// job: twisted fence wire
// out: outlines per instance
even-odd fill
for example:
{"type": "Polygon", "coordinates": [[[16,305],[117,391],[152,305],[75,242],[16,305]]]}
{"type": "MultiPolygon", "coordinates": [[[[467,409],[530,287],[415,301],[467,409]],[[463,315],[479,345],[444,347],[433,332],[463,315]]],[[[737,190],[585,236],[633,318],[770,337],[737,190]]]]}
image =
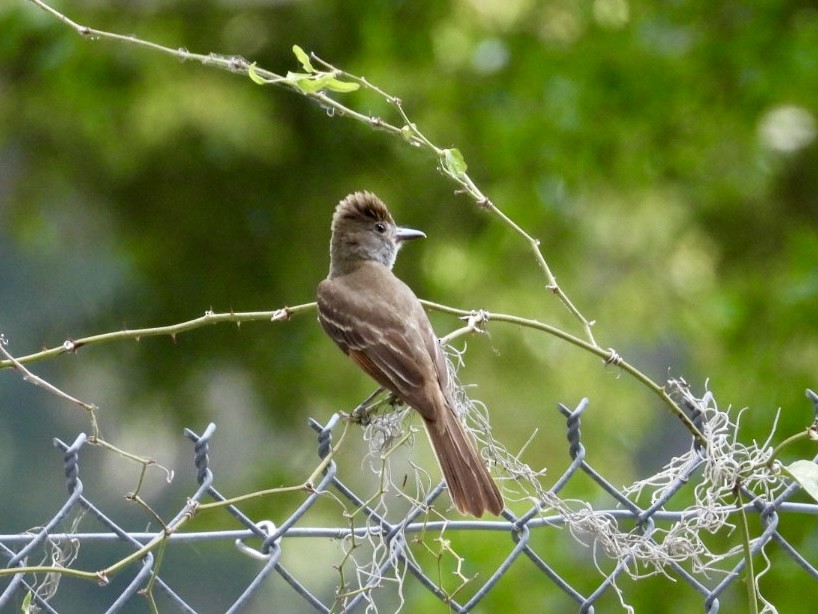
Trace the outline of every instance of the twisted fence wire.
{"type": "MultiPolygon", "coordinates": [[[[651,479],[621,492],[587,461],[580,430],[581,418],[589,403],[584,399],[574,410],[559,406],[567,425],[568,449],[572,462],[547,493],[525,513],[517,516],[507,509],[500,520],[430,520],[427,515],[430,506],[444,490],[442,482],[413,504],[398,522],[388,520],[382,509],[356,494],[339,476],[335,460],[328,461],[319,481],[301,503],[278,527],[270,521],[253,522],[236,504],[225,507],[244,529],[226,531],[168,532],[168,548],[179,542],[219,542],[231,539],[241,552],[258,561],[259,569],[227,608],[228,613],[250,610],[261,588],[277,574],[305,604],[320,612],[378,611],[378,593],[391,573],[401,590],[406,582],[415,582],[455,612],[472,612],[500,582],[509,569],[527,559],[550,581],[539,586],[541,591],[560,591],[575,603],[579,612],[593,612],[601,597],[613,590],[625,609],[631,609],[617,581],[625,574],[639,578],[639,566],[655,567],[654,571],[681,580],[701,595],[704,612],[719,612],[719,597],[741,577],[747,560],[740,558],[716,581],[709,578],[706,553],[690,551],[691,542],[681,539],[674,541],[673,531],[698,513],[690,508],[674,511],[665,509],[673,498],[709,460],[697,444],[687,456],[668,462],[679,470],[664,478],[647,508],[636,504],[630,495],[651,483],[651,479]],[[448,534],[461,531],[506,533],[510,539],[508,555],[467,600],[460,600],[443,588],[415,559],[409,546],[413,535],[445,530],[448,534]],[[369,568],[358,567],[357,585],[338,588],[330,600],[307,587],[308,580],[282,563],[282,552],[298,551],[297,539],[371,539],[376,548],[369,568]],[[611,572],[600,569],[599,581],[592,590],[580,590],[548,564],[546,555],[531,543],[533,534],[565,525],[579,542],[590,538],[595,557],[598,549],[617,562],[611,572]],[[305,514],[328,491],[347,501],[366,517],[366,526],[303,527],[305,514]],[[586,504],[573,505],[558,498],[563,488],[580,473],[586,475],[618,504],[617,508],[596,511],[586,504]],[[615,529],[618,521],[631,521],[636,528],[626,534],[615,529]],[[251,548],[246,542],[254,537],[262,541],[258,548],[251,548]],[[689,559],[695,561],[692,572],[681,564],[689,559]]],[[[163,532],[129,532],[85,496],[78,461],[87,441],[83,433],[70,445],[56,438],[53,444],[62,451],[68,496],[46,525],[25,533],[0,535],[0,552],[9,569],[25,567],[46,544],[71,544],[88,549],[101,542],[119,542],[137,550],[163,532]],[[92,516],[104,528],[103,532],[59,532],[59,527],[75,513],[92,516]]],[[[784,514],[818,514],[817,504],[787,502],[798,486],[787,483],[771,499],[741,486],[745,512],[757,514],[763,529],[750,544],[753,555],[763,552],[772,542],[804,572],[807,580],[818,583],[818,570],[778,530],[784,514]]],[[[165,579],[155,551],[149,551],[133,567],[128,583],[103,611],[116,612],[140,599],[148,584],[179,612],[197,612],[190,599],[176,591],[165,579]]],[[[0,611],[29,599],[30,611],[59,612],[54,595],[71,587],[59,587],[59,577],[48,583],[27,572],[0,577],[0,611]]],[[[201,435],[186,429],[185,434],[193,444],[198,488],[189,496],[188,503],[167,526],[172,526],[200,502],[226,500],[214,484],[215,476],[209,462],[209,446],[217,428],[211,423],[201,435]]],[[[312,419],[308,424],[317,434],[317,453],[322,460],[330,453],[333,433],[338,427],[341,415],[336,413],[324,426],[312,419]]],[[[775,611],[762,597],[763,611],[775,611]]],[[[707,418],[693,414],[700,426],[707,418]]],[[[396,609],[404,605],[401,592],[396,609]]],[[[108,596],[101,588],[100,601],[108,596]]]]}

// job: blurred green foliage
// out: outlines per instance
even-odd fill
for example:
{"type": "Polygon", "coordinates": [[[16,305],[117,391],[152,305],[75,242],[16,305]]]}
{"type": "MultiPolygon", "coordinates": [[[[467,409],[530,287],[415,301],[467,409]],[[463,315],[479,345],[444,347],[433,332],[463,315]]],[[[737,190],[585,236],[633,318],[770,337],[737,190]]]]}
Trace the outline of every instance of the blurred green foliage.
{"type": "MultiPolygon", "coordinates": [[[[542,242],[542,251],[568,295],[595,325],[596,338],[654,377],[683,376],[699,391],[708,383],[722,407],[744,408],[742,437],[765,439],[781,407],[777,441],[805,427],[813,419],[803,389],[814,385],[818,355],[818,144],[818,11],[812,2],[765,0],[753,2],[519,0],[232,2],[193,1],[77,2],[59,4],[78,23],[202,53],[237,54],[281,74],[298,69],[293,43],[401,98],[412,120],[439,146],[459,148],[480,188],[507,214],[542,242]]],[[[426,230],[429,240],[403,251],[397,270],[422,297],[463,308],[484,308],[537,318],[582,335],[578,325],[546,289],[536,263],[520,239],[461,195],[436,171],[434,158],[359,123],[327,113],[297,94],[124,44],[84,39],[32,5],[20,0],[0,6],[0,323],[14,353],[23,354],[86,334],[184,321],[206,311],[261,311],[310,301],[328,265],[329,220],[336,201],[355,188],[380,193],[400,223],[426,230]]],[[[333,411],[351,408],[373,388],[324,338],[312,316],[284,323],[213,327],[180,336],[89,348],[48,366],[54,380],[104,409],[103,424],[120,434],[150,422],[198,427],[217,421],[227,452],[251,432],[260,456],[235,475],[237,490],[304,478],[299,471],[313,463],[307,415],[324,421],[333,411]]],[[[556,338],[491,323],[488,336],[469,339],[463,378],[489,407],[499,439],[515,451],[539,428],[524,460],[557,476],[568,461],[556,403],[592,399],[583,430],[591,462],[607,468],[615,484],[642,478],[688,444],[680,424],[635,382],[556,338]]],[[[647,589],[634,585],[635,605],[649,602],[651,611],[688,611],[699,598],[689,590],[660,608],[668,584],[653,581],[647,589]]],[[[787,576],[774,567],[761,586],[781,611],[794,611],[800,595],[780,585],[787,576]]],[[[384,100],[364,91],[336,95],[362,113],[397,121],[384,100]]],[[[489,608],[512,606],[520,591],[496,591],[489,608]]],[[[440,335],[459,326],[452,317],[433,315],[440,335]]],[[[591,501],[600,494],[590,485],[576,494],[591,501]]],[[[810,458],[815,450],[804,444],[790,454],[810,458]]],[[[744,603],[738,590],[727,612],[744,603]]]]}

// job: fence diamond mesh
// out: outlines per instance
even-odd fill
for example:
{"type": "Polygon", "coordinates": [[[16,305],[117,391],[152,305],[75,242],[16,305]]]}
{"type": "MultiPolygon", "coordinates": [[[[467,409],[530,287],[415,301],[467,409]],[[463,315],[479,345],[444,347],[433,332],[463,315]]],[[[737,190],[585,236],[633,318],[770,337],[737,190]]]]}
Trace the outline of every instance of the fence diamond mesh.
{"type": "MultiPolygon", "coordinates": [[[[318,433],[316,454],[325,461],[310,493],[306,492],[297,508],[277,524],[270,520],[255,521],[243,512],[241,500],[224,506],[237,526],[228,530],[184,531],[182,525],[208,503],[226,501],[217,485],[219,469],[209,462],[210,445],[217,433],[212,423],[201,434],[185,431],[192,445],[197,484],[182,507],[159,530],[133,531],[129,523],[112,516],[85,494],[79,463],[90,446],[84,433],[70,443],[55,439],[54,444],[63,454],[68,497],[43,526],[20,533],[0,535],[0,548],[9,572],[1,578],[0,610],[74,612],[79,592],[92,592],[100,611],[145,611],[145,594],[159,611],[272,611],[277,609],[320,612],[393,611],[403,608],[407,594],[425,590],[453,612],[477,610],[488,594],[502,587],[505,575],[512,567],[525,566],[541,575],[542,581],[526,585],[526,598],[532,604],[558,592],[581,612],[592,612],[604,596],[612,594],[628,609],[624,579],[661,574],[699,594],[704,612],[718,612],[723,591],[742,581],[746,560],[789,560],[798,567],[798,585],[815,592],[818,570],[781,534],[780,527],[796,514],[818,514],[818,504],[789,502],[797,486],[791,483],[741,485],[743,506],[703,505],[673,504],[690,482],[700,487],[709,481],[719,432],[711,433],[709,450],[694,442],[688,454],[669,460],[665,471],[628,489],[618,489],[587,461],[580,431],[580,420],[589,403],[583,400],[574,410],[558,407],[566,420],[570,466],[522,516],[507,511],[497,520],[458,518],[436,520],[427,512],[444,490],[442,482],[395,520],[377,500],[366,500],[347,486],[330,452],[343,417],[337,413],[324,426],[311,419],[310,426],[318,433]],[[442,545],[454,540],[490,541],[501,555],[499,564],[470,575],[456,570],[462,582],[454,589],[441,579],[440,569],[424,560],[421,539],[435,534],[442,545]],[[195,584],[174,580],[174,566],[192,566],[185,553],[199,557],[213,549],[233,552],[230,573],[243,583],[220,604],[202,603],[195,584]],[[599,562],[591,583],[561,574],[549,560],[549,550],[537,536],[567,528],[574,539],[589,546],[596,559],[612,561],[612,567],[599,562]],[[754,516],[760,530],[749,539],[752,558],[714,555],[697,540],[716,517],[716,526],[740,513],[754,516]],[[574,506],[559,498],[562,490],[581,475],[587,477],[616,504],[600,511],[580,502],[574,506]],[[324,495],[340,499],[357,511],[334,526],[311,526],[309,511],[324,495]],[[73,579],[79,552],[118,552],[116,565],[96,572],[95,582],[73,579]],[[325,560],[313,559],[311,541],[332,541],[342,546],[325,560]],[[316,568],[335,568],[339,573],[331,590],[313,581],[316,568]],[[634,503],[644,488],[653,488],[649,506],[634,503]],[[173,553],[185,544],[194,549],[173,553]]],[[[697,406],[686,404],[698,426],[717,426],[721,412],[706,412],[707,398],[697,406]]],[[[225,571],[209,569],[196,582],[219,584],[225,571]]],[[[775,610],[762,599],[763,610],[775,610]]]]}

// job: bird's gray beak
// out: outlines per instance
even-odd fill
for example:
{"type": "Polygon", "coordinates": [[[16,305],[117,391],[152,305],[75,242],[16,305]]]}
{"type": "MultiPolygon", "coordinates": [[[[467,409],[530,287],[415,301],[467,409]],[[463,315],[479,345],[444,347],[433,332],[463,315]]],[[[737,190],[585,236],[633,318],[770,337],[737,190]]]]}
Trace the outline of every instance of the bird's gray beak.
{"type": "Polygon", "coordinates": [[[398,242],[406,241],[421,238],[426,238],[426,234],[421,231],[407,228],[402,228],[398,227],[396,231],[395,237],[398,242]]]}

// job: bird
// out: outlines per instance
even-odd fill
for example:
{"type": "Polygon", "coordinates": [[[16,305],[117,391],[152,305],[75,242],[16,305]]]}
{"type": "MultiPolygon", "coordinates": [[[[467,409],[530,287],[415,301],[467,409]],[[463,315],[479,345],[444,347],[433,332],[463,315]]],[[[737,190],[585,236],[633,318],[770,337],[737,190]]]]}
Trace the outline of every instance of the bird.
{"type": "Polygon", "coordinates": [[[446,359],[425,310],[412,289],[391,271],[403,242],[426,237],[423,232],[397,226],[386,205],[373,192],[359,191],[350,194],[338,203],[332,215],[329,274],[317,287],[318,318],[325,332],[355,364],[386,390],[420,414],[455,508],[462,514],[480,517],[486,512],[499,516],[504,508],[503,498],[475,446],[456,413],[446,359]]]}

